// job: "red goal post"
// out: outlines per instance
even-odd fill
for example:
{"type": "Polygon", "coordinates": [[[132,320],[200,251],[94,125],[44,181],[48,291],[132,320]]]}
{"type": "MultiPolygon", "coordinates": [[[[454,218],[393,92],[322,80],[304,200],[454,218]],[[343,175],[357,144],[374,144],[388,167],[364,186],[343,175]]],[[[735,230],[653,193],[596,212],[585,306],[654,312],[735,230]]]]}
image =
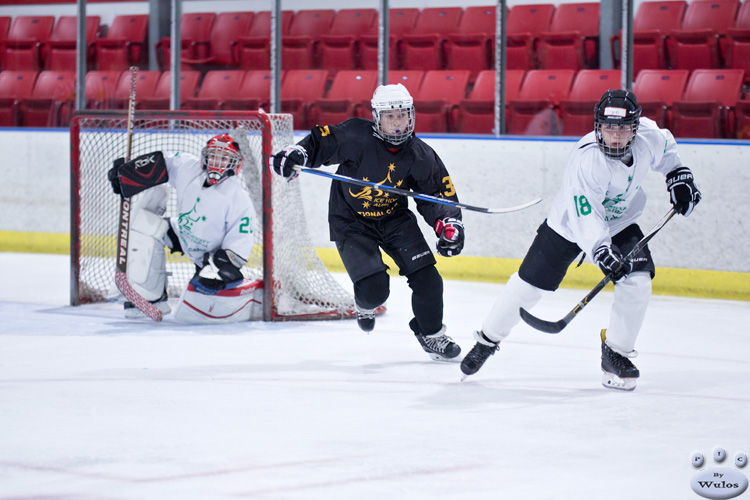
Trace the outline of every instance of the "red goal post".
{"type": "MultiPolygon", "coordinates": [[[[233,134],[240,144],[245,160],[240,177],[255,206],[259,225],[252,230],[256,235],[256,243],[242,274],[249,278],[264,279],[264,321],[344,318],[354,316],[354,299],[325,268],[309,238],[298,181],[289,182],[269,172],[268,160],[272,152],[293,143],[292,115],[245,111],[135,111],[133,127],[132,157],[154,151],[173,152],[182,151],[198,155],[210,137],[225,132],[233,134]]],[[[121,299],[114,283],[119,198],[112,192],[106,175],[114,159],[125,156],[127,115],[125,111],[85,111],[76,112],[71,122],[71,280],[70,301],[72,305],[121,299]]],[[[194,265],[183,256],[167,253],[168,291],[169,297],[179,297],[194,273],[194,265]]],[[[176,216],[175,192],[172,193],[165,217],[176,216]]]]}

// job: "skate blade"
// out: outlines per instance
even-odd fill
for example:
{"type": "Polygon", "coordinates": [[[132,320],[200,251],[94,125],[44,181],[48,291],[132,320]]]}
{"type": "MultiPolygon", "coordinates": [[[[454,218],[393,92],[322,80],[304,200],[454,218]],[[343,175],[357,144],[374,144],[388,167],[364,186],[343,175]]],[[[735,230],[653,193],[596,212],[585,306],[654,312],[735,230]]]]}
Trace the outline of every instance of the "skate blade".
{"type": "Polygon", "coordinates": [[[627,391],[633,391],[636,387],[637,378],[621,378],[611,373],[603,372],[602,381],[602,385],[606,388],[627,391]]]}
{"type": "Polygon", "coordinates": [[[461,360],[460,356],[457,356],[453,358],[449,358],[433,353],[428,353],[428,354],[432,360],[443,362],[448,362],[452,363],[461,362],[461,360]]]}

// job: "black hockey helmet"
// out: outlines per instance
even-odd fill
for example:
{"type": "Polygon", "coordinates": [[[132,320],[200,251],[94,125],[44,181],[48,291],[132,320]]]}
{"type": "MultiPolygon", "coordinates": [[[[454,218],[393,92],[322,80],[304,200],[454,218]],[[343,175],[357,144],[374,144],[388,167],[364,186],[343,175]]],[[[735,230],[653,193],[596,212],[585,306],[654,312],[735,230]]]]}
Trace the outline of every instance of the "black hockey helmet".
{"type": "Polygon", "coordinates": [[[599,102],[594,108],[595,134],[600,149],[608,158],[621,158],[630,152],[637,133],[641,112],[641,108],[638,104],[634,93],[629,90],[609,89],[602,96],[599,102]],[[618,134],[618,137],[613,137],[613,134],[618,134]]]}

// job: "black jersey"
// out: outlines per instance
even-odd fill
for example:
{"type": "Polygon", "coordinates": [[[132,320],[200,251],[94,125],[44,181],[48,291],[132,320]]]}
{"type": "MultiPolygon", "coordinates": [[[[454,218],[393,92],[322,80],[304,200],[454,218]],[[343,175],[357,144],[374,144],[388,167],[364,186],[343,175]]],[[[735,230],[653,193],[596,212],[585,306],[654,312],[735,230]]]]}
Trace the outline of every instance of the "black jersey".
{"type": "MultiPolygon", "coordinates": [[[[446,167],[433,149],[416,136],[396,148],[389,149],[386,143],[375,134],[373,121],[360,118],[353,118],[336,125],[314,127],[309,135],[298,143],[307,150],[309,161],[307,166],[317,168],[323,165],[340,164],[336,172],[341,175],[425,194],[459,201],[446,167]]],[[[408,197],[387,193],[372,187],[365,187],[332,180],[329,203],[329,221],[332,240],[336,240],[336,229],[353,218],[362,221],[386,221],[408,210],[408,197]]],[[[436,221],[445,217],[461,218],[461,210],[455,207],[416,199],[417,209],[430,226],[434,227],[436,221]]]]}

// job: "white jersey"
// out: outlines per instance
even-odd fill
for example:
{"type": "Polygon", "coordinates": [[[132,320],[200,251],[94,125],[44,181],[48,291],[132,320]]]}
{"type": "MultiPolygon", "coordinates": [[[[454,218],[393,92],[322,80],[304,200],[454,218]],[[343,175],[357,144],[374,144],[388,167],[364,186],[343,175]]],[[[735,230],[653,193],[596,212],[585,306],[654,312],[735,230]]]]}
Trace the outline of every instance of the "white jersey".
{"type": "Polygon", "coordinates": [[[165,157],[169,178],[169,184],[173,186],[177,193],[178,216],[170,218],[171,226],[178,236],[185,255],[199,266],[203,266],[203,257],[206,252],[213,254],[218,249],[231,250],[244,259],[248,258],[254,244],[255,211],[249,196],[243,188],[238,177],[233,176],[216,185],[205,187],[206,174],[202,167],[200,158],[191,154],[176,152],[165,157]]]}
{"type": "Polygon", "coordinates": [[[636,221],[642,213],[646,202],[646,195],[640,187],[650,168],[664,175],[681,165],[673,135],[667,129],[659,129],[654,121],[642,117],[632,148],[633,164],[628,166],[618,159],[607,158],[599,149],[594,132],[589,133],[580,140],[568,157],[561,188],[555,198],[547,220],[549,227],[569,241],[574,242],[590,257],[601,244],[611,244],[611,237],[636,221]]]}

